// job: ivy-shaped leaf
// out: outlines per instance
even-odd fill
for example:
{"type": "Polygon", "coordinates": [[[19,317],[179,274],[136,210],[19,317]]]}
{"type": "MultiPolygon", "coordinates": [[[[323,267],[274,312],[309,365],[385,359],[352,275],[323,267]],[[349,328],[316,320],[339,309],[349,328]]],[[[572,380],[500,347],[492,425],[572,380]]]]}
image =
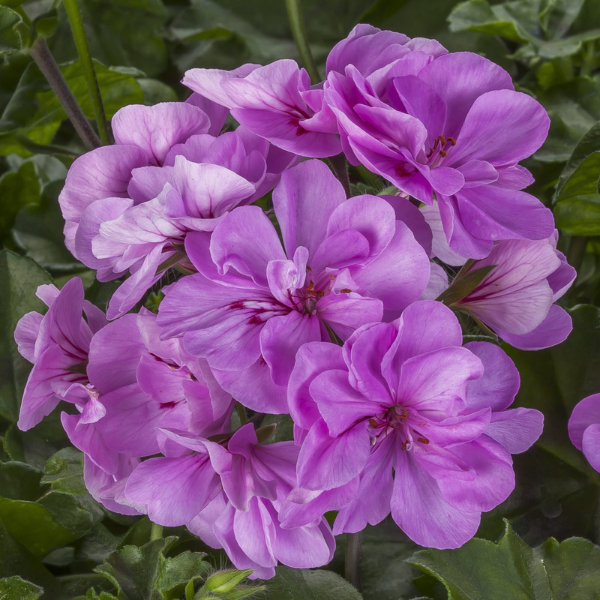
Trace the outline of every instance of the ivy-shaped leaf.
{"type": "Polygon", "coordinates": [[[519,538],[507,522],[504,536],[498,544],[475,538],[457,550],[438,550],[430,549],[417,552],[408,563],[435,577],[445,585],[450,600],[560,600],[596,598],[600,587],[600,548],[589,541],[581,538],[571,538],[561,543],[552,538],[533,550],[519,538]]]}

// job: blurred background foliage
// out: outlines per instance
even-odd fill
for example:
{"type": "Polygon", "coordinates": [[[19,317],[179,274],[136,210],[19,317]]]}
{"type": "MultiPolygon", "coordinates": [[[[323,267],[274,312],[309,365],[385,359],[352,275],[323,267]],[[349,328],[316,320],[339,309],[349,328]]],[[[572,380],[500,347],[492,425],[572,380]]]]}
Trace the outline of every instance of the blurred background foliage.
{"type": "MultiPolygon", "coordinates": [[[[600,478],[568,440],[566,422],[574,405],[585,395],[600,392],[600,73],[600,0],[466,0],[302,0],[307,35],[321,74],[328,51],[360,21],[415,36],[436,38],[451,51],[475,51],[502,65],[513,77],[516,88],[537,98],[551,114],[551,132],[545,144],[526,164],[537,180],[529,190],[553,209],[561,237],[559,245],[579,272],[575,285],[561,301],[573,316],[574,330],[567,342],[546,351],[529,353],[506,347],[521,372],[522,386],[516,403],[543,411],[546,431],[534,449],[515,457],[517,488],[508,500],[484,518],[477,538],[458,551],[419,550],[390,520],[366,531],[363,547],[363,597],[367,600],[429,599],[440,600],[598,599],[600,590],[600,478]]],[[[64,248],[58,197],[70,163],[85,150],[53,91],[32,59],[28,48],[44,38],[85,115],[93,122],[94,111],[63,3],[50,0],[0,0],[0,491],[0,599],[5,600],[53,599],[148,600],[260,597],[275,600],[353,600],[362,597],[335,573],[343,573],[344,538],[339,538],[337,558],[324,570],[304,572],[281,567],[266,589],[247,587],[244,572],[213,573],[227,566],[222,555],[207,548],[183,529],[168,530],[156,540],[148,520],[112,514],[93,500],[82,485],[82,455],[70,446],[55,413],[28,433],[19,432],[15,424],[29,364],[17,354],[12,332],[21,315],[43,307],[35,295],[36,286],[53,281],[60,287],[75,274],[83,278],[88,298],[104,309],[115,284],[102,284],[64,248]]],[[[79,0],[107,118],[125,105],[186,99],[188,92],[180,83],[184,70],[194,67],[234,68],[245,62],[266,63],[282,58],[298,58],[283,0],[79,0]]],[[[362,169],[352,169],[353,184],[364,191],[382,190],[386,183],[362,169]]],[[[274,440],[291,439],[289,419],[268,417],[267,422],[280,422],[274,440]]]]}

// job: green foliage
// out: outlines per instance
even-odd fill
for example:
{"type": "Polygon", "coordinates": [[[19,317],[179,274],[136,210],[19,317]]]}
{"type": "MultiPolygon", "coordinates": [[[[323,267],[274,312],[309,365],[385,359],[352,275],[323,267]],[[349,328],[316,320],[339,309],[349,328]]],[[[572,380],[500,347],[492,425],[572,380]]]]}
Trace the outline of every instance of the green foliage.
{"type": "Polygon", "coordinates": [[[0,5],[0,55],[11,53],[21,49],[22,45],[22,38],[19,25],[23,22],[18,13],[10,8],[0,5]]]}
{"type": "Polygon", "coordinates": [[[283,598],[287,600],[359,600],[363,597],[354,587],[337,574],[330,571],[320,570],[307,570],[293,569],[280,565],[276,570],[276,576],[267,583],[266,600],[279,600],[283,598]]]}
{"type": "Polygon", "coordinates": [[[417,552],[408,562],[441,581],[446,588],[449,600],[539,600],[563,600],[596,598],[600,585],[600,548],[587,540],[579,538],[571,538],[561,543],[551,538],[542,545],[532,549],[519,538],[507,522],[504,538],[497,544],[475,538],[459,549],[450,551],[428,550],[417,552]]]}
{"type": "MultiPolygon", "coordinates": [[[[517,404],[543,411],[546,427],[538,446],[515,458],[516,489],[506,502],[483,516],[477,539],[454,551],[421,550],[408,563],[404,561],[419,549],[389,520],[364,532],[361,594],[342,579],[344,539],[339,537],[336,557],[327,570],[297,570],[279,565],[275,578],[257,585],[247,582],[248,571],[230,571],[222,553],[208,548],[182,528],[166,530],[170,537],[152,541],[149,519],[112,514],[94,501],[84,487],[82,454],[69,444],[55,412],[27,433],[16,428],[19,404],[30,366],[17,352],[12,333],[19,318],[29,311],[46,311],[34,290],[54,280],[59,288],[75,274],[83,278],[87,299],[104,309],[118,282],[101,283],[66,250],[58,198],[69,165],[84,149],[58,100],[26,50],[40,37],[44,37],[80,107],[93,126],[95,115],[63,5],[35,0],[0,1],[0,245],[0,394],[0,600],[181,600],[261,598],[268,600],[394,600],[411,598],[488,600],[514,598],[596,600],[600,590],[598,547],[574,534],[598,541],[596,527],[600,479],[569,441],[565,425],[574,406],[583,396],[600,391],[600,238],[600,3],[596,0],[466,0],[303,0],[301,4],[310,45],[322,76],[328,51],[359,22],[440,40],[450,51],[476,51],[501,64],[513,75],[516,88],[537,98],[549,112],[551,123],[548,140],[526,165],[537,179],[531,192],[552,207],[561,235],[561,249],[588,248],[580,262],[569,252],[579,269],[577,285],[560,301],[573,316],[574,330],[567,342],[542,352],[524,352],[505,346],[522,374],[517,404]]],[[[122,105],[182,100],[190,93],[179,84],[185,70],[194,67],[234,69],[244,62],[266,63],[283,58],[298,58],[283,0],[78,0],[108,120],[122,105]]],[[[355,193],[396,193],[383,180],[360,167],[350,169],[355,193]]],[[[294,439],[290,416],[268,415],[263,422],[269,443],[294,439]]],[[[458,278],[442,299],[451,304],[472,290],[486,273],[476,272],[458,278]]],[[[156,312],[163,295],[159,291],[147,297],[145,306],[156,312]]]]}
{"type": "Polygon", "coordinates": [[[19,319],[26,313],[34,310],[42,312],[44,305],[35,295],[38,285],[50,283],[50,276],[33,261],[4,249],[0,254],[0,326],[1,330],[0,345],[0,416],[11,421],[17,420],[20,401],[30,366],[18,353],[13,337],[14,329],[19,319]]]}
{"type": "Polygon", "coordinates": [[[18,576],[13,576],[1,579],[0,580],[0,597],[4,600],[38,600],[43,593],[43,588],[24,580],[18,576]]]}

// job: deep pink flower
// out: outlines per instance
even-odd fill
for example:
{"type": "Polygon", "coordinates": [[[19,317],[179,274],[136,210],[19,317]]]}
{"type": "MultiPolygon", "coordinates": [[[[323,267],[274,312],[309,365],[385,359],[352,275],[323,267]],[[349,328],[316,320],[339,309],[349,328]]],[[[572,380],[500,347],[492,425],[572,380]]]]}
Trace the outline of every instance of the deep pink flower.
{"type": "Polygon", "coordinates": [[[362,196],[346,199],[342,186],[321,161],[308,161],[285,172],[273,195],[274,211],[281,229],[283,248],[275,228],[259,207],[240,207],[223,218],[210,238],[205,234],[190,234],[186,240],[187,254],[199,273],[185,277],[169,288],[159,310],[158,321],[165,337],[183,335],[185,349],[207,360],[221,385],[245,405],[256,410],[275,413],[288,412],[285,391],[298,348],[306,342],[329,340],[328,326],[344,340],[360,325],[381,320],[385,310],[398,313],[421,295],[429,280],[429,260],[408,227],[396,218],[395,212],[386,201],[372,196],[362,196]]]}
{"type": "Polygon", "coordinates": [[[565,340],[572,329],[571,317],[566,311],[554,303],[570,288],[577,274],[575,269],[568,264],[564,255],[556,250],[557,232],[551,239],[537,241],[519,240],[498,241],[486,259],[474,262],[467,268],[467,272],[494,265],[491,271],[472,292],[454,306],[471,314],[493,329],[500,337],[515,347],[527,350],[538,350],[558,344],[565,340]]]}
{"type": "Polygon", "coordinates": [[[97,401],[97,397],[89,387],[85,368],[92,336],[107,323],[102,311],[84,299],[82,279],[72,278],[60,291],[53,285],[43,285],[38,288],[37,295],[50,308],[44,316],[36,312],[31,312],[23,316],[17,325],[14,333],[20,354],[34,365],[26,384],[21,405],[18,427],[23,430],[28,430],[37,424],[63,400],[74,404],[85,413],[84,418],[91,420],[97,419],[104,409],[97,401]],[[88,319],[83,318],[83,312],[88,319]]]}
{"type": "Polygon", "coordinates": [[[367,75],[350,63],[344,73],[330,72],[324,88],[326,102],[336,115],[343,147],[348,159],[355,164],[361,163],[419,201],[430,204],[437,198],[445,234],[452,249],[465,257],[484,258],[491,249],[493,241],[503,239],[543,239],[550,235],[554,227],[551,212],[532,196],[520,191],[532,182],[531,173],[517,164],[540,147],[547,135],[549,118],[542,106],[528,95],[514,91],[510,75],[497,65],[475,54],[465,53],[441,54],[416,45],[409,53],[367,75]]]}
{"type": "Polygon", "coordinates": [[[515,485],[510,453],[523,452],[541,435],[543,417],[540,412],[522,408],[507,410],[519,388],[519,375],[513,363],[499,347],[481,341],[462,346],[462,332],[456,316],[439,302],[423,301],[410,305],[396,323],[364,325],[343,346],[309,343],[300,350],[289,386],[290,411],[303,441],[298,461],[298,484],[282,517],[285,526],[302,524],[317,504],[320,510],[341,509],[334,526],[334,533],[361,531],[368,523],[377,524],[391,512],[396,523],[418,544],[440,548],[456,548],[476,534],[481,512],[490,510],[506,499],[515,485]]]}
{"type": "Polygon", "coordinates": [[[574,408],[568,423],[568,429],[570,438],[575,447],[582,451],[588,461],[595,470],[600,472],[600,394],[594,394],[583,399],[574,408]]]}

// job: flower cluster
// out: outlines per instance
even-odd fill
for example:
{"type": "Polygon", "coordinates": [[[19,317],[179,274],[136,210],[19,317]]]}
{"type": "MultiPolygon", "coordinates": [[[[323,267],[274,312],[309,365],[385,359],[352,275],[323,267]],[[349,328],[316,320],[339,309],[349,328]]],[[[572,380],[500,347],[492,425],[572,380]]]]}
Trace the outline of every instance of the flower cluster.
{"type": "MultiPolygon", "coordinates": [[[[527,450],[541,434],[544,417],[534,409],[510,408],[519,387],[519,374],[498,344],[481,341],[464,344],[460,318],[519,348],[534,350],[561,343],[571,331],[571,317],[554,302],[570,287],[576,274],[559,251],[551,212],[525,191],[533,178],[518,162],[532,154],[545,140],[550,120],[537,100],[514,90],[509,75],[492,62],[472,53],[448,53],[439,43],[360,25],[330,51],[325,81],[314,85],[293,60],[280,60],[266,66],[245,65],[233,71],[191,69],[182,81],[194,92],[188,101],[123,108],[112,120],[115,144],[92,151],[73,162],[60,198],[67,247],[103,281],[123,278],[104,313],[85,300],[82,280],[72,279],[61,290],[43,285],[37,294],[50,307],[44,316],[29,312],[14,332],[21,354],[34,364],[23,398],[19,426],[28,430],[63,402],[62,423],[73,444],[85,454],[85,481],[90,493],[110,511],[145,515],[164,527],[185,525],[211,547],[223,548],[237,568],[253,568],[255,577],[270,578],[278,562],[298,568],[318,567],[332,560],[335,534],[356,532],[389,516],[418,544],[439,548],[458,548],[476,533],[481,515],[506,499],[515,486],[511,455],[527,450]],[[336,156],[371,170],[396,189],[389,195],[350,196],[323,159],[336,156]],[[259,427],[264,413],[291,415],[295,441],[268,443],[273,427],[259,427]],[[164,295],[156,315],[142,306],[148,290],[162,288],[164,295]],[[251,420],[232,430],[234,403],[251,420]],[[338,510],[332,531],[323,514],[338,510]]],[[[595,438],[578,420],[573,430],[585,449],[595,438]]]]}

